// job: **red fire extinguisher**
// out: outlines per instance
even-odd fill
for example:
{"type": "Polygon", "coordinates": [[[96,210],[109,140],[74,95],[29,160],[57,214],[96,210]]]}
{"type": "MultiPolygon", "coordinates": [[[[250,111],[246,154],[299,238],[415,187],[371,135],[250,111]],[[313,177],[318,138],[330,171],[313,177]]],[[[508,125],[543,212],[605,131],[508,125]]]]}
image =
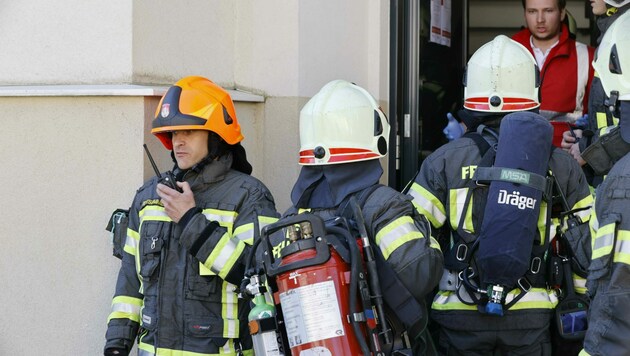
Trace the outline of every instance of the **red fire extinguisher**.
{"type": "MultiPolygon", "coordinates": [[[[364,276],[360,253],[355,237],[349,236],[348,229],[339,229],[338,233],[328,234],[323,220],[315,214],[306,213],[285,218],[264,228],[262,232],[262,239],[268,241],[267,237],[277,231],[282,230],[291,242],[281,251],[279,258],[274,258],[270,243],[265,253],[265,272],[278,288],[273,297],[281,310],[288,345],[293,355],[381,355],[377,334],[369,331],[376,328],[374,323],[366,323],[365,304],[365,294],[369,300],[369,293],[363,293],[359,282],[364,276]],[[344,232],[346,236],[345,249],[339,248],[339,241],[331,241],[344,232]]],[[[332,227],[328,226],[329,233],[332,227]]]]}

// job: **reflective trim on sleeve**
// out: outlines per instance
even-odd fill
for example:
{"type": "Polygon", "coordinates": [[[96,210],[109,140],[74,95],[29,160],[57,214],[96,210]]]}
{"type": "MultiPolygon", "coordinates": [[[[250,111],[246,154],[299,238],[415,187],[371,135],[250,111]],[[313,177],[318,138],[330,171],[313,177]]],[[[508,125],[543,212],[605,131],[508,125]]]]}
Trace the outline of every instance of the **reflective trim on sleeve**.
{"type": "MultiPolygon", "coordinates": [[[[558,304],[558,300],[553,291],[549,291],[544,288],[532,288],[508,310],[540,309],[553,309],[558,304]]],[[[432,309],[437,310],[477,310],[477,305],[468,305],[460,300],[456,292],[452,291],[439,291],[434,299],[432,305],[432,309]]],[[[520,289],[514,289],[506,295],[505,304],[509,304],[514,298],[520,294],[520,289]]],[[[465,302],[472,303],[472,300],[467,292],[461,288],[460,293],[465,302]]]]}
{"type": "Polygon", "coordinates": [[[245,244],[237,238],[231,237],[229,233],[225,232],[204,263],[205,266],[222,278],[225,278],[237,259],[241,254],[245,247],[245,244]]]}
{"type": "Polygon", "coordinates": [[[399,247],[405,243],[415,239],[419,239],[424,237],[422,233],[416,229],[413,219],[409,216],[403,216],[396,219],[377,232],[375,240],[383,254],[386,261],[392,253],[399,247]]]}
{"type": "Polygon", "coordinates": [[[117,296],[112,299],[111,312],[107,321],[108,322],[112,319],[121,318],[128,319],[139,323],[140,317],[140,308],[143,302],[142,299],[132,297],[124,296],[117,296]]]}
{"type": "Polygon", "coordinates": [[[464,206],[468,194],[469,188],[461,188],[457,189],[451,189],[449,192],[449,196],[450,214],[449,214],[451,226],[457,229],[459,225],[464,208],[466,208],[466,212],[463,229],[470,233],[474,233],[474,228],[472,218],[473,197],[471,196],[469,203],[467,207],[464,206]]]}
{"type": "Polygon", "coordinates": [[[224,324],[223,327],[223,337],[228,338],[238,338],[239,336],[238,304],[238,297],[236,293],[236,286],[226,281],[223,281],[222,290],[222,316],[224,324]]]}
{"type": "Polygon", "coordinates": [[[575,292],[579,294],[586,294],[587,290],[586,285],[586,279],[581,277],[573,272],[573,276],[574,288],[575,292]]]}
{"type": "Polygon", "coordinates": [[[438,228],[442,226],[446,220],[446,214],[444,206],[440,200],[423,187],[420,185],[414,182],[411,187],[408,193],[413,197],[413,203],[416,207],[418,211],[428,219],[434,227],[438,228]]]}
{"type": "Polygon", "coordinates": [[[208,220],[213,221],[217,221],[220,225],[229,224],[233,224],[235,220],[238,215],[238,213],[234,211],[221,210],[215,209],[203,209],[202,213],[205,215],[208,220]]]}
{"type": "MultiPolygon", "coordinates": [[[[252,246],[255,232],[255,228],[254,223],[249,223],[237,227],[234,231],[234,236],[240,240],[252,246]]],[[[269,225],[278,221],[278,219],[274,217],[258,216],[258,226],[261,231],[265,226],[269,225]]]]}
{"type": "Polygon", "coordinates": [[[241,225],[234,229],[234,237],[250,245],[252,245],[254,236],[254,223],[250,223],[242,225],[241,225]]]}
{"type": "Polygon", "coordinates": [[[588,207],[592,208],[582,210],[577,212],[576,212],[575,216],[576,214],[582,221],[583,222],[588,222],[590,218],[593,204],[594,205],[593,197],[589,194],[574,205],[572,209],[574,210],[576,209],[580,209],[588,207]]]}
{"type": "Polygon", "coordinates": [[[626,264],[630,265],[630,231],[620,229],[617,232],[617,237],[615,245],[615,254],[613,260],[613,262],[626,264]]]}
{"type": "Polygon", "coordinates": [[[616,223],[612,223],[607,225],[600,227],[597,231],[592,243],[592,260],[603,257],[608,255],[612,252],[616,223]]]}

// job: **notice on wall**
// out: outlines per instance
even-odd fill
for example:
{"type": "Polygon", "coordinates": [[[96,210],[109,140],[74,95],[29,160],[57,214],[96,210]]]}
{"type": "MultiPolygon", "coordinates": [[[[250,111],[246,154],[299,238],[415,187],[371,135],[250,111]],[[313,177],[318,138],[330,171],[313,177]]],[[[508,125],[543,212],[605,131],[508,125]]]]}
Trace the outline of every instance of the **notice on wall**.
{"type": "Polygon", "coordinates": [[[431,0],[431,31],[429,41],[450,47],[451,43],[451,0],[431,0]]]}

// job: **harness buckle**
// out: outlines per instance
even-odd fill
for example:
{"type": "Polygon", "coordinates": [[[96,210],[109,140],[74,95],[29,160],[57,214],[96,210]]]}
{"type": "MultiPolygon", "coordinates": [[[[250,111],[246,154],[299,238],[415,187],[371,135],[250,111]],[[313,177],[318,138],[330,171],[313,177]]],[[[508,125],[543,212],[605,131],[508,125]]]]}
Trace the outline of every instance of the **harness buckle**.
{"type": "Polygon", "coordinates": [[[459,244],[456,251],[456,259],[461,262],[465,261],[466,258],[468,253],[468,246],[464,244],[459,244]]]}
{"type": "Polygon", "coordinates": [[[540,272],[542,264],[542,261],[540,257],[534,257],[531,262],[530,267],[530,271],[532,274],[536,274],[540,272]]]}
{"type": "Polygon", "coordinates": [[[517,282],[518,286],[525,292],[529,292],[531,290],[532,286],[530,282],[524,277],[521,277],[517,282]]]}

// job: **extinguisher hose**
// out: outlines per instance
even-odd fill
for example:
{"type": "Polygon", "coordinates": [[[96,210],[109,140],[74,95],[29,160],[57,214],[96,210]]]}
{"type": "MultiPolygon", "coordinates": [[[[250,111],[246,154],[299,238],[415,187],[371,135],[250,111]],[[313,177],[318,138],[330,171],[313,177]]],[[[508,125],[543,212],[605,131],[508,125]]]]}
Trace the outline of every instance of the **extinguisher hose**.
{"type": "Polygon", "coordinates": [[[354,333],[364,356],[369,356],[371,353],[364,336],[360,328],[359,322],[355,318],[355,313],[357,310],[358,289],[359,273],[360,269],[359,262],[359,251],[355,240],[349,233],[347,229],[341,228],[334,226],[327,226],[328,230],[338,235],[342,235],[346,239],[350,253],[350,263],[351,267],[350,280],[349,305],[351,323],[354,333]]]}

